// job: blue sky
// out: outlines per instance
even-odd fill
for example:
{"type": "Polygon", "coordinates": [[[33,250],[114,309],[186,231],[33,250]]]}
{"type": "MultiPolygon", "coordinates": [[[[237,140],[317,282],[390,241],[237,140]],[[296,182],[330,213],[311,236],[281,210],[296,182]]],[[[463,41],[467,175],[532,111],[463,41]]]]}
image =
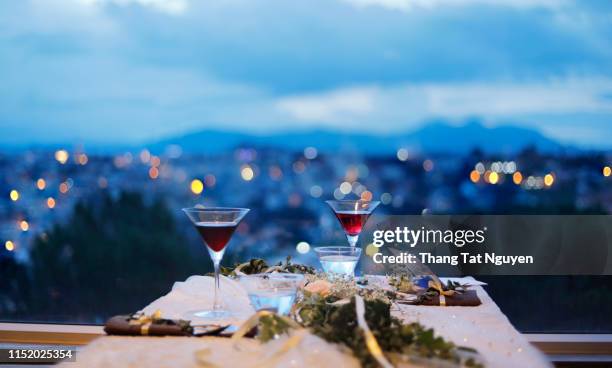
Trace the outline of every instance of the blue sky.
{"type": "Polygon", "coordinates": [[[553,138],[572,144],[610,148],[612,140],[612,3],[608,1],[530,0],[336,0],[284,1],[228,0],[212,1],[176,0],[26,0],[0,2],[0,144],[68,142],[133,143],[204,128],[239,130],[264,134],[277,130],[322,128],[388,134],[416,129],[428,120],[441,118],[457,124],[469,117],[480,117],[488,125],[509,123],[533,127],[553,138]]]}

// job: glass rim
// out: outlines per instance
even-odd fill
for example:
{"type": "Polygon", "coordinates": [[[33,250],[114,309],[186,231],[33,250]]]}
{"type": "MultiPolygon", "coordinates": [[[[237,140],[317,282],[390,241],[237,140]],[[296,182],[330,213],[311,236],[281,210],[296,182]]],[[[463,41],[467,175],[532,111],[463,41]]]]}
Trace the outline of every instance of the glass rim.
{"type": "Polygon", "coordinates": [[[369,200],[355,199],[356,200],[348,199],[334,199],[330,200],[327,200],[324,202],[329,203],[337,202],[340,203],[354,203],[358,202],[369,203],[380,203],[380,201],[374,200],[369,200]]]}
{"type": "Polygon", "coordinates": [[[278,279],[292,280],[297,280],[304,279],[306,275],[297,273],[283,272],[273,272],[267,273],[263,272],[265,273],[249,274],[240,275],[236,278],[240,279],[243,278],[263,279],[262,278],[272,278],[278,277],[278,279]]]}
{"type": "Polygon", "coordinates": [[[338,253],[349,252],[353,253],[358,252],[356,253],[361,253],[362,249],[360,247],[352,246],[323,246],[319,247],[313,247],[312,249],[317,253],[323,253],[327,252],[332,253],[338,253]]]}
{"type": "Polygon", "coordinates": [[[229,207],[205,207],[201,208],[197,207],[186,207],[181,209],[182,211],[187,212],[223,212],[227,213],[240,212],[247,212],[251,210],[249,208],[229,207]]]}

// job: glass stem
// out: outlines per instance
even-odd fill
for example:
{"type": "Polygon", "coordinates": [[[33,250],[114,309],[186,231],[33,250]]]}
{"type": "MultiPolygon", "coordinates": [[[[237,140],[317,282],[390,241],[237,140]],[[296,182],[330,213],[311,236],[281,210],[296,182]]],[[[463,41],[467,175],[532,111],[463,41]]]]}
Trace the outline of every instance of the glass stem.
{"type": "Polygon", "coordinates": [[[214,297],[213,310],[216,311],[221,310],[224,308],[223,307],[220,296],[220,262],[216,261],[218,262],[214,262],[214,274],[215,280],[214,297]]]}
{"type": "Polygon", "coordinates": [[[347,234],[347,238],[350,246],[353,247],[355,247],[357,244],[359,235],[351,235],[347,234]]]}

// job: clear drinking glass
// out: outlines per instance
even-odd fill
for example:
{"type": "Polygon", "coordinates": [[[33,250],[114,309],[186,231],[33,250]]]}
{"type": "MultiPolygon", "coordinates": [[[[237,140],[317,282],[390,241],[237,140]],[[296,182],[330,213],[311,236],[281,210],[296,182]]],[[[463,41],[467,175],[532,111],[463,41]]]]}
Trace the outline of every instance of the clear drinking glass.
{"type": "Polygon", "coordinates": [[[231,316],[230,312],[226,310],[220,297],[220,292],[219,267],[227,246],[236,228],[249,210],[245,208],[230,208],[220,207],[198,208],[183,208],[183,210],[196,228],[206,246],[214,266],[214,275],[215,279],[214,298],[212,309],[193,312],[196,317],[204,319],[217,320],[229,317],[231,316]]]}
{"type": "Polygon", "coordinates": [[[342,226],[346,234],[349,244],[354,247],[357,243],[359,235],[361,232],[371,214],[380,203],[379,201],[347,200],[329,200],[325,202],[331,207],[342,226]]]}
{"type": "Polygon", "coordinates": [[[288,315],[290,312],[296,297],[298,287],[303,283],[304,275],[288,273],[262,273],[264,274],[245,275],[239,276],[239,282],[246,290],[251,303],[253,307],[256,311],[264,309],[269,310],[281,315],[288,315]]]}
{"type": "Polygon", "coordinates": [[[324,271],[330,278],[339,277],[354,277],[354,271],[361,254],[361,248],[350,246],[330,246],[328,247],[318,247],[314,248],[324,271]]]}

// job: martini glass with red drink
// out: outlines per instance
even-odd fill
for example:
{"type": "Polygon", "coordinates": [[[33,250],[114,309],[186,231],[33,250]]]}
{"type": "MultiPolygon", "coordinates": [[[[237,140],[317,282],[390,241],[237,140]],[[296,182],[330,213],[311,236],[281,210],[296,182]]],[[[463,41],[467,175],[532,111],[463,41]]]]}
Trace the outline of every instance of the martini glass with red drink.
{"type": "Polygon", "coordinates": [[[220,285],[219,272],[220,263],[222,259],[227,246],[234,232],[241,221],[250,209],[240,208],[231,208],[219,207],[199,208],[195,208],[184,208],[183,210],[195,226],[206,246],[214,265],[215,287],[213,304],[212,309],[194,312],[194,316],[204,319],[216,320],[231,317],[230,312],[226,310],[222,302],[219,289],[220,285]]]}
{"type": "Polygon", "coordinates": [[[368,219],[374,210],[379,205],[380,201],[348,200],[329,200],[325,202],[331,207],[342,226],[346,234],[349,243],[352,247],[356,246],[359,236],[368,219]]]}

